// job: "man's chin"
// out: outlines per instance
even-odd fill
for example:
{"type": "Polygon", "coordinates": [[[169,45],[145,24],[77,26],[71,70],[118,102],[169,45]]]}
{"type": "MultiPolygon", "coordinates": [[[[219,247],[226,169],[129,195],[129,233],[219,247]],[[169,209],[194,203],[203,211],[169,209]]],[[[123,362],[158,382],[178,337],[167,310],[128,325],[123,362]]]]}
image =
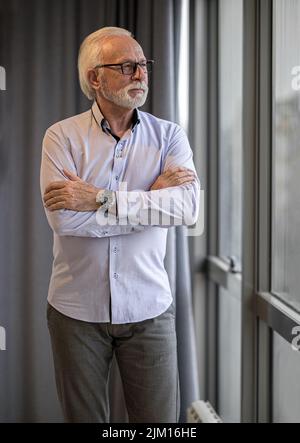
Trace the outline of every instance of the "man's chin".
{"type": "Polygon", "coordinates": [[[132,100],[121,103],[123,104],[119,103],[119,105],[120,105],[126,109],[132,110],[133,109],[138,108],[144,105],[146,101],[146,98],[142,98],[144,99],[136,100],[132,100]]]}
{"type": "Polygon", "coordinates": [[[144,95],[139,97],[133,98],[127,95],[127,97],[123,97],[123,98],[115,96],[111,96],[107,94],[108,95],[104,95],[105,98],[119,107],[129,110],[130,110],[141,107],[145,104],[147,98],[147,94],[146,96],[144,95]]]}
{"type": "Polygon", "coordinates": [[[134,102],[136,103],[134,103],[134,107],[137,108],[141,107],[145,104],[147,97],[148,96],[142,96],[141,98],[140,96],[138,100],[137,98],[134,102]]]}

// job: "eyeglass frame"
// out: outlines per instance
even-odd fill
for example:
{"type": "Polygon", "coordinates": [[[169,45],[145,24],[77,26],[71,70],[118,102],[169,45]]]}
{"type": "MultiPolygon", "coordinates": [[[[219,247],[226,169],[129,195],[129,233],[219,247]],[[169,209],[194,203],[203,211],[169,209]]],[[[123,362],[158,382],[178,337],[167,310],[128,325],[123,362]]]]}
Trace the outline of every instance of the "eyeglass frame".
{"type": "MultiPolygon", "coordinates": [[[[123,75],[133,75],[136,73],[138,65],[139,66],[140,66],[144,73],[147,73],[152,72],[146,69],[146,70],[143,69],[142,64],[144,62],[137,62],[125,61],[127,62],[113,64],[109,64],[97,65],[92,69],[95,69],[105,67],[110,67],[117,66],[121,68],[121,71],[123,75]],[[124,73],[123,70],[123,65],[130,63],[133,65],[134,65],[134,69],[132,73],[128,74],[124,73]]],[[[151,68],[152,67],[154,63],[154,60],[146,60],[146,64],[149,63],[150,63],[151,68]]]]}

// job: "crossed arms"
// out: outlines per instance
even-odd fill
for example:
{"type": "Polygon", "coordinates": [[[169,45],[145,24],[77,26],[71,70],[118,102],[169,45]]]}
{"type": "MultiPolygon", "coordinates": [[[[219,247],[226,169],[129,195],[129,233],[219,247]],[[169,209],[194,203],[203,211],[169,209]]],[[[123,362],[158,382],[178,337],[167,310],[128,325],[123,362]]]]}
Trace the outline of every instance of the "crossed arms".
{"type": "Polygon", "coordinates": [[[174,224],[193,225],[198,218],[200,185],[192,161],[192,153],[183,131],[168,152],[166,157],[162,174],[158,176],[148,191],[116,191],[117,211],[114,215],[118,224],[102,226],[97,217],[98,205],[96,201],[96,196],[100,189],[77,176],[74,161],[67,147],[60,135],[50,129],[46,133],[43,144],[41,171],[41,190],[49,224],[56,234],[66,236],[100,237],[127,234],[143,230],[147,224],[169,228],[170,224],[159,223],[159,216],[169,214],[174,224]],[[131,223],[130,211],[134,211],[139,223],[131,223]],[[130,210],[130,202],[126,207],[128,211],[124,213],[124,198],[128,202],[135,201],[130,210]],[[145,216],[150,208],[154,216],[150,219],[145,216]],[[171,208],[165,206],[166,196],[168,201],[172,200],[171,208]],[[182,213],[184,207],[184,218],[182,213]]]}

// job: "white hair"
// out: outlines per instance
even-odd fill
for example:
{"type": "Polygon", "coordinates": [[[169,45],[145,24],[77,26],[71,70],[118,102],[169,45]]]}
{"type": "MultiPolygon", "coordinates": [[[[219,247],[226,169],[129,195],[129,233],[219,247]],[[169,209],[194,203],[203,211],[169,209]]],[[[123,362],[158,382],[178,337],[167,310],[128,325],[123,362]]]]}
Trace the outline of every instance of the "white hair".
{"type": "Polygon", "coordinates": [[[102,62],[102,46],[106,39],[113,36],[125,36],[123,35],[134,37],[128,30],[122,28],[116,27],[104,27],[94,32],[86,37],[82,43],[79,51],[78,62],[79,78],[81,89],[88,99],[93,100],[95,97],[95,91],[90,84],[87,76],[88,70],[93,68],[102,62]]]}

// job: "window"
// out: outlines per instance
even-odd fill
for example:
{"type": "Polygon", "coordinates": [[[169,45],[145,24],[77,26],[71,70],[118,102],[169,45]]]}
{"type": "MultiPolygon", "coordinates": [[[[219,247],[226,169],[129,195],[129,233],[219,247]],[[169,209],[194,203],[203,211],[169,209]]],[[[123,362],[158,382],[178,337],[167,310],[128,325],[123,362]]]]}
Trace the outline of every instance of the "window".
{"type": "MultiPolygon", "coordinates": [[[[231,260],[231,266],[240,269],[241,260],[242,194],[242,82],[243,2],[239,0],[221,0],[219,4],[219,62],[218,85],[219,95],[218,140],[218,150],[219,162],[218,166],[219,202],[219,257],[231,260]]],[[[241,354],[241,284],[237,284],[231,284],[226,288],[219,286],[218,301],[218,372],[217,378],[218,390],[218,412],[226,422],[240,422],[240,400],[241,354]]]]}
{"type": "Polygon", "coordinates": [[[300,197],[299,193],[300,185],[300,92],[292,89],[292,69],[300,64],[300,2],[296,0],[275,0],[274,5],[274,90],[275,97],[274,110],[273,168],[273,205],[272,266],[272,291],[294,307],[300,312],[300,275],[299,271],[300,257],[300,239],[299,232],[300,210],[300,197]]]}
{"type": "MultiPolygon", "coordinates": [[[[272,255],[271,276],[272,292],[291,307],[295,311],[300,312],[300,238],[299,231],[300,209],[300,196],[299,192],[300,184],[300,91],[293,89],[294,81],[293,73],[295,67],[300,66],[300,2],[296,0],[274,0],[273,5],[273,85],[274,89],[273,118],[273,136],[272,149],[273,153],[272,202],[272,255]]],[[[292,349],[291,343],[280,336],[277,332],[273,331],[272,350],[273,359],[272,364],[272,422],[300,422],[300,390],[299,385],[300,353],[292,349]]]]}

